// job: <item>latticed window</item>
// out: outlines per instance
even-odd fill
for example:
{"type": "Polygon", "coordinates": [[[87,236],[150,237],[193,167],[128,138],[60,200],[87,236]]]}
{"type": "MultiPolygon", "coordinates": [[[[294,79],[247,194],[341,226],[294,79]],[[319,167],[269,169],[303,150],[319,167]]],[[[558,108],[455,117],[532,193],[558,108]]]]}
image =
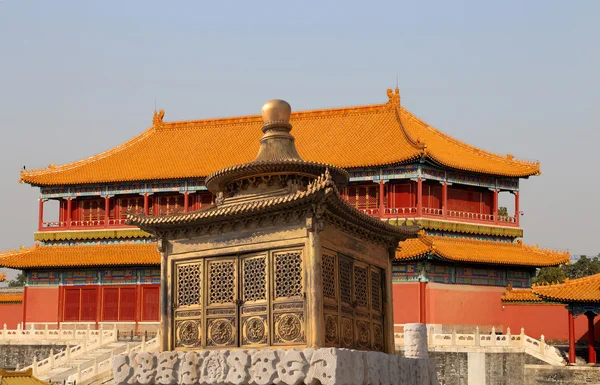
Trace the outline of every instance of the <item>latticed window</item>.
{"type": "Polygon", "coordinates": [[[144,197],[126,197],[118,199],[119,213],[119,219],[125,219],[128,214],[144,214],[144,197]]]}
{"type": "Polygon", "coordinates": [[[81,214],[80,221],[97,221],[105,219],[105,205],[106,203],[104,199],[95,199],[91,200],[87,199],[79,202],[81,210],[81,214]]]}

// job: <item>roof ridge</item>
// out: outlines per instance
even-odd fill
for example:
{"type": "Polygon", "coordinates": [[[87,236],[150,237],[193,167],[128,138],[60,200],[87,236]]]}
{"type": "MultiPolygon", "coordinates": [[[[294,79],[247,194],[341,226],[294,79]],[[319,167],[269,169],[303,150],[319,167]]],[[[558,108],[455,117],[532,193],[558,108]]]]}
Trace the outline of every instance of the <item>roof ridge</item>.
{"type": "Polygon", "coordinates": [[[151,126],[151,127],[127,141],[108,150],[96,154],[89,157],[72,162],[57,166],[52,164],[47,167],[41,167],[43,168],[22,170],[20,173],[21,177],[19,181],[20,183],[27,182],[27,177],[42,174],[51,169],[53,172],[67,171],[87,164],[109,156],[124,150],[129,147],[149,137],[152,133],[156,132],[155,126],[151,126]]]}
{"type": "MultiPolygon", "coordinates": [[[[538,166],[538,172],[539,170],[540,161],[529,161],[517,158],[508,153],[504,157],[500,154],[477,147],[464,141],[449,135],[439,130],[418,117],[403,106],[399,106],[401,111],[410,119],[414,120],[424,128],[441,137],[463,148],[472,152],[489,158],[512,162],[518,164],[529,166],[538,166]]],[[[436,158],[433,155],[432,158],[436,158]]]]}
{"type": "MultiPolygon", "coordinates": [[[[258,123],[262,123],[261,115],[254,114],[252,115],[242,115],[230,117],[185,120],[166,122],[161,121],[154,126],[161,130],[165,129],[188,128],[192,129],[205,126],[208,127],[215,127],[232,124],[258,123]]],[[[328,108],[314,109],[295,111],[291,113],[291,120],[317,117],[335,115],[341,112],[346,112],[349,114],[357,114],[376,111],[389,111],[392,106],[388,103],[369,104],[352,106],[334,107],[328,108]]]]}
{"type": "MultiPolygon", "coordinates": [[[[553,249],[545,248],[541,248],[535,244],[533,245],[528,245],[518,241],[516,242],[502,242],[503,244],[510,245],[516,248],[521,248],[533,252],[541,253],[543,254],[548,253],[552,253],[566,255],[570,255],[569,251],[553,249]]],[[[457,243],[463,243],[464,241],[468,241],[476,243],[482,243],[495,244],[499,242],[497,241],[491,240],[462,237],[449,237],[434,235],[429,235],[429,237],[436,239],[443,239],[441,240],[457,243]]]]}

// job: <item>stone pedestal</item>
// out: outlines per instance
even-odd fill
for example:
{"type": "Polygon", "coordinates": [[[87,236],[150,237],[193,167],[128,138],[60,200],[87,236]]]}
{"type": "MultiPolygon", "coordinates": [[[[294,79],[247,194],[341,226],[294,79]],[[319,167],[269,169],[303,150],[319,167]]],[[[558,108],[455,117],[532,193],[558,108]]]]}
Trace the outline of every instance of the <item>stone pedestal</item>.
{"type": "Polygon", "coordinates": [[[113,359],[114,380],[116,385],[266,385],[270,384],[287,385],[427,385],[438,385],[434,361],[427,359],[403,358],[392,354],[333,348],[318,348],[320,349],[256,350],[205,350],[190,352],[135,353],[117,356],[113,359]]]}

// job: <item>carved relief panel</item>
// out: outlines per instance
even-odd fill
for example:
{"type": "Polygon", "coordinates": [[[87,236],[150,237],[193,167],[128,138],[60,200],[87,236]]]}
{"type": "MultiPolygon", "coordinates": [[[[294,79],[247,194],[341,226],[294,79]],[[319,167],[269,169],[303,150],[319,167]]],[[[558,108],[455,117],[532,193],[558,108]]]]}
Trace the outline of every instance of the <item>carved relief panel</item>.
{"type": "Polygon", "coordinates": [[[195,348],[220,348],[243,347],[249,348],[276,345],[298,345],[306,343],[305,318],[305,292],[303,259],[301,250],[287,250],[200,259],[192,262],[175,262],[174,267],[175,278],[173,288],[173,332],[174,348],[184,349],[195,348]]]}
{"type": "Polygon", "coordinates": [[[302,344],[306,343],[305,330],[305,314],[304,307],[305,303],[304,292],[303,265],[302,254],[300,250],[289,250],[291,251],[277,252],[273,253],[274,276],[273,279],[275,297],[272,304],[272,323],[274,327],[274,332],[273,345],[287,345],[302,344]]]}
{"type": "Polygon", "coordinates": [[[269,274],[268,267],[268,259],[266,254],[262,254],[243,257],[241,261],[242,271],[242,295],[241,318],[241,346],[264,346],[269,345],[270,339],[268,316],[269,292],[268,278],[269,274]]]}
{"type": "Polygon", "coordinates": [[[323,256],[322,278],[323,282],[323,319],[325,331],[325,344],[331,346],[367,350],[384,351],[384,326],[383,311],[384,307],[383,286],[383,270],[373,265],[331,252],[325,252],[323,256]]]}
{"type": "Polygon", "coordinates": [[[237,343],[238,295],[238,258],[227,258],[209,259],[206,264],[207,268],[206,291],[207,295],[206,314],[206,347],[236,347],[237,343]]]}
{"type": "Polygon", "coordinates": [[[175,265],[175,283],[174,291],[176,295],[174,302],[174,332],[175,347],[181,347],[192,348],[201,346],[202,326],[202,311],[201,307],[202,281],[203,276],[202,271],[203,266],[202,262],[197,262],[193,263],[179,263],[175,265]]]}

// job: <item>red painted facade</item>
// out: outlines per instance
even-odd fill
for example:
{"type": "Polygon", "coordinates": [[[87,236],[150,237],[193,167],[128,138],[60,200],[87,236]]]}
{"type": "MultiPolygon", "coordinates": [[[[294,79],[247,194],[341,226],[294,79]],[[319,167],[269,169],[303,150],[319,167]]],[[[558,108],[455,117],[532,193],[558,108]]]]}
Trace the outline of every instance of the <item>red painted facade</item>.
{"type": "MultiPolygon", "coordinates": [[[[496,327],[498,331],[505,332],[509,326],[512,333],[519,333],[521,328],[525,328],[525,333],[531,337],[538,338],[543,334],[547,340],[560,340],[565,341],[569,340],[568,313],[564,305],[556,304],[505,304],[500,300],[505,288],[499,287],[463,285],[451,285],[431,283],[427,283],[425,293],[426,310],[426,324],[441,324],[463,326],[467,329],[477,326],[484,327],[496,327]]],[[[420,322],[421,318],[419,281],[412,283],[393,283],[394,311],[394,324],[420,322]]],[[[576,340],[587,341],[588,319],[584,316],[580,316],[574,319],[575,336],[576,340]]],[[[596,321],[595,338],[600,338],[600,321],[596,321]]]]}
{"type": "Polygon", "coordinates": [[[16,329],[18,324],[22,323],[23,317],[23,303],[16,304],[8,303],[10,304],[2,303],[0,306],[0,327],[2,327],[5,323],[8,329],[16,329]]]}

